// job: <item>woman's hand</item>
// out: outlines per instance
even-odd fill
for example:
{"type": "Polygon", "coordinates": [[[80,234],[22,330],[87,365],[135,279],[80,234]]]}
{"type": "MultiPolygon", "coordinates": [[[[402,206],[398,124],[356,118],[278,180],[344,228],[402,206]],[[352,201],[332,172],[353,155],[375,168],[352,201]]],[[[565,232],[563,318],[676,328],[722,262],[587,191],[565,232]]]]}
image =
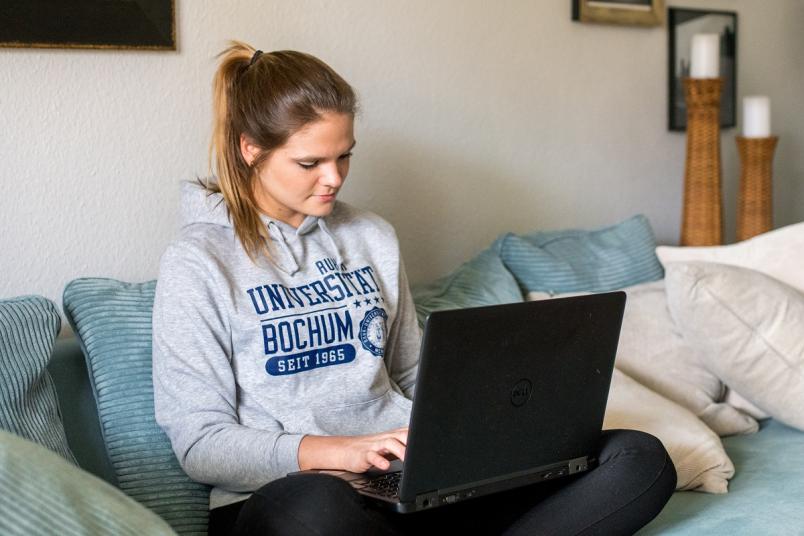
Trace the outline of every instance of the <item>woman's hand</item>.
{"type": "Polygon", "coordinates": [[[302,440],[299,447],[299,465],[301,470],[314,469],[339,469],[359,473],[365,472],[373,466],[386,471],[390,466],[389,460],[396,459],[404,460],[408,431],[407,427],[376,434],[357,436],[305,436],[302,440]]]}
{"type": "Polygon", "coordinates": [[[404,460],[408,432],[408,428],[401,428],[390,431],[371,435],[346,437],[346,444],[342,450],[343,460],[341,468],[352,472],[360,473],[364,472],[373,466],[386,471],[390,466],[389,459],[397,459],[404,460]]]}

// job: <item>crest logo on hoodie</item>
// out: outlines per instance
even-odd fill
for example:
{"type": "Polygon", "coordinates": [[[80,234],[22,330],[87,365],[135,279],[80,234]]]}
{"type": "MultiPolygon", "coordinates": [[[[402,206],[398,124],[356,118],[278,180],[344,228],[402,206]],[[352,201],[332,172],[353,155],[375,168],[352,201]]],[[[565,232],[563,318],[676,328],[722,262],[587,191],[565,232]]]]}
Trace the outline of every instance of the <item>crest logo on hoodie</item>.
{"type": "Polygon", "coordinates": [[[375,307],[368,311],[360,323],[359,336],[362,346],[374,355],[380,357],[384,356],[384,350],[386,342],[386,321],[388,317],[383,308],[375,307]]]}

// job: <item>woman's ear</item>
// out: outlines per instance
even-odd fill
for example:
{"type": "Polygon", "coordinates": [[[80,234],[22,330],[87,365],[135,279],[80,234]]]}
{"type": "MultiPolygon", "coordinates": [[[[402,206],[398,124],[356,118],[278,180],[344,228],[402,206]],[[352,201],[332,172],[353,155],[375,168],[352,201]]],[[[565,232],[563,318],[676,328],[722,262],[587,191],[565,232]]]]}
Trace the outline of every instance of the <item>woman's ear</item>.
{"type": "Polygon", "coordinates": [[[258,156],[260,152],[259,147],[254,144],[252,140],[243,133],[241,133],[240,138],[240,146],[241,154],[246,163],[251,166],[253,162],[258,156]]]}

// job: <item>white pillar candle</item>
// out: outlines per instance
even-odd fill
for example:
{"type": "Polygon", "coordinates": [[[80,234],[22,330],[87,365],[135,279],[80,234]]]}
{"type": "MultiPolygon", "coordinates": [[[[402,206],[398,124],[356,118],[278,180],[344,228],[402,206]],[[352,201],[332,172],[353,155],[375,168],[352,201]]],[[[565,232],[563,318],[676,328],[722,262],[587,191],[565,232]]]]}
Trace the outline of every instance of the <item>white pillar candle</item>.
{"type": "Polygon", "coordinates": [[[749,138],[765,138],[770,136],[770,101],[768,96],[748,96],[743,99],[743,136],[749,138]]]}
{"type": "Polygon", "coordinates": [[[720,76],[719,69],[720,43],[720,34],[694,34],[692,41],[690,76],[692,78],[716,78],[720,76]]]}

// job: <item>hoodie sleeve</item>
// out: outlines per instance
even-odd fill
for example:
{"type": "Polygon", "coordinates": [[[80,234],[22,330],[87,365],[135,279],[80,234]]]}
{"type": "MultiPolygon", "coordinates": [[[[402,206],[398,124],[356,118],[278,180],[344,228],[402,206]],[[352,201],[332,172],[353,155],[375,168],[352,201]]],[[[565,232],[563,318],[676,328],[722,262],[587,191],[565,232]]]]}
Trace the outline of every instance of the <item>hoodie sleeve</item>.
{"type": "Polygon", "coordinates": [[[226,290],[216,287],[213,277],[197,254],[185,246],[174,244],[167,249],[161,260],[153,311],[153,377],[156,420],[170,439],[174,451],[183,469],[194,480],[234,491],[253,491],[268,482],[298,470],[298,448],[303,435],[285,432],[279,422],[270,420],[259,430],[239,424],[237,413],[236,384],[231,364],[232,354],[232,337],[226,305],[221,303],[226,290]]]}
{"type": "Polygon", "coordinates": [[[421,333],[403,261],[400,254],[399,260],[398,279],[398,307],[396,316],[391,327],[387,350],[385,358],[390,377],[400,388],[407,398],[413,399],[421,341],[421,333]]]}

